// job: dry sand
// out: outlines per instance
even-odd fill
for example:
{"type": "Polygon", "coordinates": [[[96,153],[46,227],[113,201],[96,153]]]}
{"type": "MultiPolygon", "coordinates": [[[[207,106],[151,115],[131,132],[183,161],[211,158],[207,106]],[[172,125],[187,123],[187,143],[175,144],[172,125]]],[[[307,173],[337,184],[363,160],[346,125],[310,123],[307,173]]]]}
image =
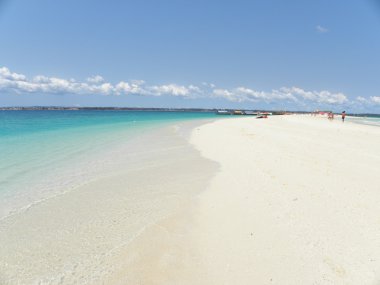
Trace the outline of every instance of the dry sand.
{"type": "Polygon", "coordinates": [[[192,225],[192,239],[198,265],[190,264],[188,274],[183,279],[183,284],[380,284],[380,128],[356,124],[306,116],[280,116],[262,120],[246,118],[217,121],[194,130],[191,142],[201,151],[203,156],[220,163],[221,168],[206,191],[199,198],[199,204],[194,213],[195,219],[192,225]]]}

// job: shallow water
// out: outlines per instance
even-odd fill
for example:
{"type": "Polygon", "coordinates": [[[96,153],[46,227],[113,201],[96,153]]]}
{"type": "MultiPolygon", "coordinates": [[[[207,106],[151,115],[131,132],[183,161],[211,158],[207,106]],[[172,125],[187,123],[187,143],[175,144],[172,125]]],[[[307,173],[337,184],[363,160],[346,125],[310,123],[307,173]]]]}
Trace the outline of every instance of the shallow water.
{"type": "Polygon", "coordinates": [[[214,114],[210,113],[115,111],[103,111],[81,110],[79,111],[0,111],[0,219],[9,215],[26,209],[31,205],[37,202],[72,189],[108,172],[113,172],[122,161],[122,157],[113,155],[115,151],[128,141],[146,132],[175,122],[207,118],[214,118],[214,114]]]}
{"type": "Polygon", "coordinates": [[[375,116],[371,117],[350,117],[346,118],[346,120],[354,123],[363,124],[367,125],[378,126],[380,127],[380,116],[375,116]]]}
{"type": "MultiPolygon", "coordinates": [[[[189,204],[196,194],[205,189],[209,180],[218,168],[216,164],[201,157],[199,153],[188,143],[187,136],[196,125],[216,118],[206,115],[204,120],[170,120],[124,132],[119,129],[113,132],[103,127],[104,132],[108,131],[106,140],[102,135],[95,136],[100,140],[84,140],[82,136],[95,138],[84,131],[78,131],[74,142],[70,141],[63,145],[76,146],[75,142],[80,141],[81,150],[71,157],[70,163],[65,164],[67,156],[57,160],[60,168],[69,172],[56,172],[56,176],[47,176],[36,185],[45,185],[47,192],[37,192],[42,198],[38,203],[35,199],[29,207],[3,218],[0,223],[0,284],[103,284],[102,280],[113,278],[114,274],[135,262],[128,246],[148,228],[189,204]],[[61,191],[52,191],[49,182],[57,180],[64,183],[71,173],[73,179],[59,186],[68,186],[61,191]]],[[[36,192],[28,192],[24,190],[19,192],[32,199],[36,198],[36,192]]],[[[45,166],[45,172],[53,173],[51,169],[45,166]]],[[[56,151],[61,154],[55,147],[48,150],[56,151]]],[[[24,198],[21,195],[9,197],[24,198]]],[[[61,140],[68,139],[63,136],[61,140]]]]}

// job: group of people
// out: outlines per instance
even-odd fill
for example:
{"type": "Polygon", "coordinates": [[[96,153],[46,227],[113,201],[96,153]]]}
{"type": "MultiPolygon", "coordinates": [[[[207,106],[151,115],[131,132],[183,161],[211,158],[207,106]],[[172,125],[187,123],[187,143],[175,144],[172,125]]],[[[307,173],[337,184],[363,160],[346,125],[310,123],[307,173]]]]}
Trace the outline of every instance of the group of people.
{"type": "MultiPolygon", "coordinates": [[[[329,112],[328,114],[328,118],[329,120],[333,120],[334,118],[334,114],[333,112],[329,112]]],[[[342,122],[346,121],[345,120],[346,113],[344,110],[341,114],[342,122]]]]}

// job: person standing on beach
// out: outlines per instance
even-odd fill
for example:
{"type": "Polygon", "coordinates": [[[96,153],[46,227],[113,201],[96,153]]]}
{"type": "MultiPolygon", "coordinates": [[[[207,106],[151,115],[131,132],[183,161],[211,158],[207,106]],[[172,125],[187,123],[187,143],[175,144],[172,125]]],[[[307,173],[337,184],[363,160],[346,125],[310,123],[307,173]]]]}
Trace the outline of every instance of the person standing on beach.
{"type": "Polygon", "coordinates": [[[344,110],[342,113],[342,122],[346,121],[345,120],[346,113],[344,110]]]}

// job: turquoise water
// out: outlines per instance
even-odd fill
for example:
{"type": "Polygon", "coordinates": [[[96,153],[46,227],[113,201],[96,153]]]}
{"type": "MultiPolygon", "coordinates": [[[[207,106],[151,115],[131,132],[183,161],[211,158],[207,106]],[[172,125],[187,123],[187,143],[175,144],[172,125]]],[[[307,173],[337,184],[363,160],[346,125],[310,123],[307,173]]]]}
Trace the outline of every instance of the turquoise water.
{"type": "Polygon", "coordinates": [[[112,151],[141,134],[179,121],[199,119],[216,118],[213,113],[169,112],[128,111],[107,111],[81,110],[79,111],[0,111],[0,218],[26,208],[34,203],[66,191],[90,180],[109,169],[116,163],[117,159],[112,151]]]}
{"type": "Polygon", "coordinates": [[[379,126],[380,128],[380,115],[372,115],[374,116],[358,117],[351,117],[347,118],[347,121],[349,121],[360,124],[370,125],[375,126],[379,126]]]}

